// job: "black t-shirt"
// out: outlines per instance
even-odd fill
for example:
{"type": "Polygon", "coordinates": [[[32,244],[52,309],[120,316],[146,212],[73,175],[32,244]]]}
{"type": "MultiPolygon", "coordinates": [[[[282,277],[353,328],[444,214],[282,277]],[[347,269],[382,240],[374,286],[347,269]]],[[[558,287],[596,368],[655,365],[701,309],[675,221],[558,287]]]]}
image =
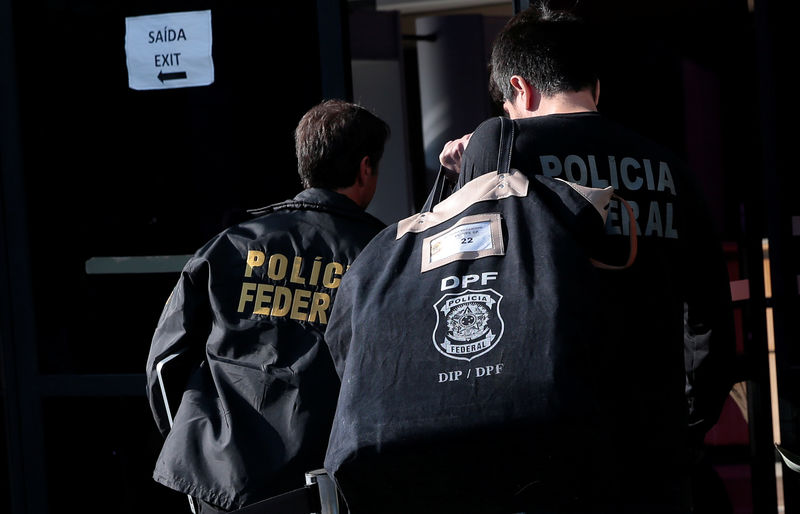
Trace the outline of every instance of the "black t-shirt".
{"type": "MultiPolygon", "coordinates": [[[[595,112],[582,112],[513,120],[514,138],[511,166],[526,174],[551,176],[590,187],[611,187],[631,206],[636,223],[638,254],[632,269],[607,273],[607,296],[602,307],[617,327],[616,340],[607,342],[606,365],[617,373],[618,414],[632,445],[640,443],[650,450],[669,447],[681,433],[681,424],[688,423],[695,442],[715,423],[730,388],[735,344],[732,330],[729,281],[720,243],[704,200],[684,162],[670,150],[595,112]]],[[[462,158],[462,169],[457,187],[478,176],[497,169],[500,118],[491,118],[480,125],[473,134],[462,158]]],[[[611,201],[606,229],[608,244],[601,257],[613,264],[621,264],[627,255],[630,233],[629,214],[620,200],[611,201]]]]}

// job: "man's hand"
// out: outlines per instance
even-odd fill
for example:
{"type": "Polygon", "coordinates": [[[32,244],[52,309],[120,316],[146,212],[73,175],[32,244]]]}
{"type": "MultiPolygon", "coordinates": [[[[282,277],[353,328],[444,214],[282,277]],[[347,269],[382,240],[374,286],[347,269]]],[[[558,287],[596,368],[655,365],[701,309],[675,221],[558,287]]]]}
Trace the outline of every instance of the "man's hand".
{"type": "Polygon", "coordinates": [[[459,139],[450,141],[447,142],[439,156],[440,163],[446,168],[456,173],[459,173],[461,169],[461,161],[462,155],[468,144],[470,138],[472,134],[470,133],[465,135],[459,139]]]}

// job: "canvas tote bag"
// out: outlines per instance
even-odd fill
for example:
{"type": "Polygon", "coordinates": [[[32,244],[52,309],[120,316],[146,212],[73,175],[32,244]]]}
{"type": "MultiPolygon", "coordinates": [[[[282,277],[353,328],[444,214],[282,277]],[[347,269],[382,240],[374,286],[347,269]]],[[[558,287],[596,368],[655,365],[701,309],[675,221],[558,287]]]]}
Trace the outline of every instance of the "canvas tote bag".
{"type": "MultiPolygon", "coordinates": [[[[578,498],[586,479],[581,459],[598,458],[593,441],[602,434],[603,395],[593,340],[609,335],[602,311],[602,292],[591,288],[600,264],[592,260],[593,249],[604,240],[604,213],[614,190],[586,188],[544,176],[528,176],[509,167],[514,126],[505,119],[497,171],[480,176],[443,200],[440,188],[433,190],[423,211],[383,231],[365,249],[343,279],[325,337],[343,381],[325,464],[352,513],[467,513],[518,512],[530,506],[557,505],[565,498],[578,498]]],[[[631,257],[618,267],[630,266],[635,256],[635,237],[631,237],[631,257]]]]}

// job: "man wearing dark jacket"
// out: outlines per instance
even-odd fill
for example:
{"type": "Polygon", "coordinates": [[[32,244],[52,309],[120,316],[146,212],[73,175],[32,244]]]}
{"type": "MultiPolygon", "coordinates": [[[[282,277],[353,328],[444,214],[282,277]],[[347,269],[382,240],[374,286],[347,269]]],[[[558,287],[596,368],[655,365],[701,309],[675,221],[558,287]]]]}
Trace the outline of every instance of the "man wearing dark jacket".
{"type": "Polygon", "coordinates": [[[255,211],[255,218],[223,231],[199,250],[186,265],[160,317],[147,361],[148,395],[155,420],[166,439],[152,475],[157,482],[193,497],[201,513],[233,510],[302,486],[305,472],[321,468],[340,383],[324,341],[324,334],[340,280],[361,250],[385,225],[364,211],[375,193],[379,163],[390,131],[386,123],[358,105],[334,100],[321,103],[303,115],[295,133],[299,174],[306,189],[290,200],[255,211]],[[174,391],[166,391],[166,378],[177,382],[182,396],[176,413],[165,407],[174,391]],[[175,378],[178,361],[189,362],[187,375],[175,378]]]}
{"type": "MultiPolygon", "coordinates": [[[[471,134],[448,144],[439,159],[460,173],[456,192],[437,210],[410,219],[425,240],[412,247],[407,230],[386,231],[377,237],[350,271],[331,319],[328,342],[339,372],[348,381],[339,398],[342,417],[368,399],[346,394],[366,352],[350,357],[366,343],[391,336],[397,330],[379,314],[362,308],[371,293],[388,295],[394,288],[406,288],[408,298],[422,297],[422,305],[403,306],[420,314],[395,343],[406,345],[448,333],[445,346],[465,352],[474,348],[485,352],[445,357],[471,359],[477,364],[448,373],[443,363],[439,381],[418,379],[429,392],[453,385],[452,401],[425,415],[455,421],[467,403],[454,401],[465,389],[478,398],[494,383],[508,382],[507,391],[483,400],[486,420],[501,405],[507,407],[508,421],[485,426],[485,436],[462,446],[460,466],[426,462],[418,474],[399,477],[384,490],[361,490],[354,479],[349,504],[402,491],[396,498],[423,496],[439,512],[474,497],[494,505],[474,512],[689,513],[691,454],[716,421],[731,386],[735,343],[726,264],[704,203],[683,162],[666,149],[606,119],[596,111],[600,89],[586,27],[566,13],[533,8],[514,17],[494,41],[492,56],[492,87],[510,117],[514,138],[510,174],[498,173],[501,119],[487,120],[471,134]],[[552,270],[537,276],[543,282],[572,268],[578,252],[547,253],[550,228],[569,225],[546,217],[521,218],[521,209],[502,208],[517,196],[537,200],[536,183],[555,184],[553,178],[597,191],[612,188],[632,209],[628,211],[620,200],[612,200],[604,216],[606,237],[593,256],[605,263],[624,263],[632,253],[631,234],[639,247],[634,262],[624,269],[577,273],[564,279],[580,291],[557,295],[561,283],[537,296],[540,284],[521,281],[514,269],[552,270]],[[472,250],[475,240],[448,217],[460,209],[469,214],[488,209],[500,211],[496,243],[487,228],[472,222],[494,253],[456,253],[457,248],[472,250]],[[485,483],[513,464],[520,474],[533,477],[515,490],[510,476],[507,497],[482,498],[485,483]],[[531,412],[561,409],[560,418],[544,415],[524,426],[528,436],[517,440],[512,416],[515,404],[533,403],[531,412]],[[497,350],[513,339],[525,346],[553,348],[536,360],[510,362],[511,350],[497,350]],[[423,263],[437,251],[475,262],[419,271],[419,244],[423,263]],[[479,322],[492,337],[467,346],[450,344],[479,322]],[[499,448],[495,469],[469,465],[490,449],[499,448]],[[476,306],[461,317],[443,317],[452,310],[448,298],[476,306]],[[552,367],[546,362],[573,344],[567,368],[552,367]],[[464,466],[473,473],[460,490],[451,486],[464,466]],[[388,249],[405,246],[412,256],[394,260],[388,249]],[[512,494],[521,496],[517,510],[502,510],[512,494]],[[479,200],[450,205],[466,191],[479,200]],[[375,255],[385,255],[381,268],[374,266],[375,255]],[[528,388],[513,397],[512,388],[521,384],[528,388]],[[451,233],[465,236],[456,242],[444,239],[451,233]],[[479,196],[472,193],[477,183],[486,183],[479,196]],[[528,190],[510,180],[521,175],[528,190]],[[453,296],[469,284],[470,295],[453,296]],[[507,199],[494,203],[493,189],[507,199]],[[516,449],[502,447],[505,440],[515,441],[516,449]],[[429,309],[440,294],[435,317],[429,309]],[[553,430],[545,439],[537,429],[553,430]],[[581,400],[594,411],[581,411],[581,400]],[[377,327],[365,326],[372,315],[377,327]],[[535,374],[544,385],[537,390],[535,374]]],[[[340,458],[350,441],[349,432],[365,435],[337,421],[326,463],[344,468],[349,455],[367,461],[370,447],[340,458]]],[[[445,360],[425,348],[418,350],[418,368],[445,360]]],[[[449,437],[427,451],[432,452],[461,437],[456,420],[449,437]]],[[[400,381],[406,371],[401,362],[385,358],[400,381]]],[[[364,512],[399,512],[389,506],[364,512]]],[[[392,391],[392,403],[402,403],[404,397],[392,391]]],[[[424,400],[407,397],[404,402],[416,406],[424,400]]],[[[386,436],[378,450],[388,453],[386,436]]]]}

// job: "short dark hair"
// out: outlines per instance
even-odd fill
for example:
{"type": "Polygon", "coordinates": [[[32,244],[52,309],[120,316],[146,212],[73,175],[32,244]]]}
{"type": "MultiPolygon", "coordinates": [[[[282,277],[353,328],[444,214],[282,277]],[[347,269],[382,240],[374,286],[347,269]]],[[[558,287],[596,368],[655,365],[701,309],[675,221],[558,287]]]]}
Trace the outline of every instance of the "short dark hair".
{"type": "Polygon", "coordinates": [[[360,163],[364,156],[368,156],[373,170],[377,170],[378,164],[383,154],[385,143],[390,134],[390,128],[385,122],[366,109],[356,104],[340,100],[327,100],[311,108],[301,119],[295,131],[295,141],[298,171],[304,187],[318,187],[334,190],[355,184],[360,163]]]}
{"type": "Polygon", "coordinates": [[[490,93],[495,101],[513,100],[515,91],[509,82],[512,76],[519,75],[545,96],[588,88],[594,90],[598,78],[597,65],[593,56],[591,34],[588,27],[581,19],[569,12],[551,10],[545,3],[530,7],[514,16],[500,32],[493,43],[490,66],[490,93]]]}

